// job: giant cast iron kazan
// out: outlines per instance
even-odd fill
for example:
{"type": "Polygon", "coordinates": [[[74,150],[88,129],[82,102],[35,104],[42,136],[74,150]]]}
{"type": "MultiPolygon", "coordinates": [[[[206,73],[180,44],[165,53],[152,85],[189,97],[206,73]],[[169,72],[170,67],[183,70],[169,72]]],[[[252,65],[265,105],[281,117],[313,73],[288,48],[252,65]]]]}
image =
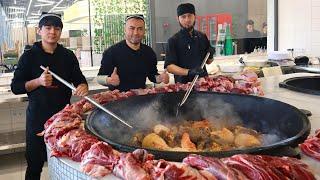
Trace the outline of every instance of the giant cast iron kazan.
{"type": "MultiPolygon", "coordinates": [[[[142,129],[151,128],[157,123],[175,123],[182,120],[200,120],[209,116],[224,121],[222,116],[233,117],[232,120],[238,119],[242,120],[243,126],[254,129],[265,134],[274,134],[280,138],[276,142],[258,147],[236,150],[213,152],[196,152],[196,154],[219,157],[225,157],[240,153],[263,154],[268,154],[272,155],[276,154],[282,149],[289,146],[294,147],[305,140],[310,131],[310,123],[307,117],[295,107],[282,102],[266,98],[253,96],[232,94],[208,92],[193,92],[187,101],[181,109],[181,116],[177,118],[175,116],[176,108],[183,95],[183,92],[176,93],[164,93],[130,97],[129,98],[108,103],[104,106],[117,114],[135,127],[132,129],[128,128],[109,115],[98,109],[93,110],[87,118],[85,126],[88,131],[111,145],[116,149],[123,152],[130,152],[140,147],[131,146],[129,142],[135,132],[142,129]],[[153,120],[159,120],[155,123],[153,120]]],[[[184,157],[193,152],[176,152],[147,149],[150,153],[154,154],[156,158],[161,158],[174,161],[181,161],[184,157]]]]}

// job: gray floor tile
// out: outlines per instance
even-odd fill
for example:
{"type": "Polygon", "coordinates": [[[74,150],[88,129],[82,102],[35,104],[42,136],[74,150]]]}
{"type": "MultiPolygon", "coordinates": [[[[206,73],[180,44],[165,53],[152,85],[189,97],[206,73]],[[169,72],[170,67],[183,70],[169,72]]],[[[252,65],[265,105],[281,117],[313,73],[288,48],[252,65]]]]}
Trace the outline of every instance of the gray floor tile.
{"type": "MultiPolygon", "coordinates": [[[[0,179],[15,180],[24,180],[25,172],[27,166],[26,161],[24,157],[24,152],[19,152],[21,153],[18,153],[3,155],[0,156],[0,179]]],[[[48,169],[47,164],[46,162],[43,168],[43,171],[41,175],[41,180],[49,180],[48,175],[48,169]]]]}

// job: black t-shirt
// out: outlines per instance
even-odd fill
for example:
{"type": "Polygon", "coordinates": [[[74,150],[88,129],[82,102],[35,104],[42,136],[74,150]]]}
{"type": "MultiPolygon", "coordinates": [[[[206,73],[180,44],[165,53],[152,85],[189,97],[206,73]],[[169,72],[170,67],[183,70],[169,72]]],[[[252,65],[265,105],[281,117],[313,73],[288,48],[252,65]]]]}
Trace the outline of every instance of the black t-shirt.
{"type": "Polygon", "coordinates": [[[156,54],[154,52],[151,47],[144,44],[140,44],[140,49],[136,50],[132,49],[127,45],[125,39],[107,49],[104,53],[102,58],[101,65],[98,75],[111,75],[115,67],[117,67],[117,73],[120,79],[120,84],[116,87],[111,87],[111,89],[115,88],[121,91],[127,91],[131,89],[146,88],[146,76],[151,82],[156,82],[155,75],[158,75],[156,54]]]}
{"type": "Polygon", "coordinates": [[[261,41],[260,32],[256,30],[252,31],[254,32],[246,32],[246,38],[245,36],[244,46],[245,52],[249,53],[253,52],[255,48],[259,48],[261,45],[261,41]]]}
{"type": "Polygon", "coordinates": [[[261,46],[260,47],[264,49],[267,49],[267,34],[262,33],[261,36],[261,46]]]}
{"type": "MultiPolygon", "coordinates": [[[[196,30],[193,31],[192,36],[186,30],[182,29],[169,39],[167,45],[166,50],[165,69],[169,64],[174,64],[180,67],[188,69],[197,67],[201,65],[210,45],[208,40],[205,34],[196,30]]],[[[193,77],[185,76],[181,76],[175,75],[175,82],[186,83],[192,81],[193,77]]]]}
{"type": "Polygon", "coordinates": [[[69,104],[72,93],[70,89],[53,77],[53,82],[51,87],[45,87],[41,86],[31,92],[27,92],[25,88],[25,83],[38,77],[44,72],[39,66],[49,67],[49,69],[76,87],[80,84],[87,83],[85,78],[80,70],[78,61],[73,52],[58,44],[58,45],[53,54],[47,53],[42,49],[41,42],[36,42],[30,50],[26,50],[22,55],[19,60],[17,68],[14,73],[11,85],[11,89],[14,94],[23,94],[27,93],[29,102],[27,110],[27,132],[39,132],[43,130],[43,126],[46,120],[69,104]]]}

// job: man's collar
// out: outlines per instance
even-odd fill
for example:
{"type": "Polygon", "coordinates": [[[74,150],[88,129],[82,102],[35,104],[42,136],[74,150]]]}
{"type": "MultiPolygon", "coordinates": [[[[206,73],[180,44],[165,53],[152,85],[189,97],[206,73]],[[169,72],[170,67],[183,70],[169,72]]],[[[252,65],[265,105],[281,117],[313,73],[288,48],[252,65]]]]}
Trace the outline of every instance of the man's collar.
{"type": "Polygon", "coordinates": [[[188,37],[194,38],[192,37],[197,37],[197,33],[195,29],[192,30],[191,35],[186,29],[182,28],[181,28],[180,32],[184,35],[188,37]]]}
{"type": "MultiPolygon", "coordinates": [[[[42,45],[42,41],[37,41],[39,42],[35,42],[34,45],[36,48],[38,50],[42,52],[47,53],[43,48],[42,45]]],[[[53,54],[58,51],[61,47],[64,47],[58,43],[57,42],[57,46],[54,50],[52,54],[53,54]]]]}

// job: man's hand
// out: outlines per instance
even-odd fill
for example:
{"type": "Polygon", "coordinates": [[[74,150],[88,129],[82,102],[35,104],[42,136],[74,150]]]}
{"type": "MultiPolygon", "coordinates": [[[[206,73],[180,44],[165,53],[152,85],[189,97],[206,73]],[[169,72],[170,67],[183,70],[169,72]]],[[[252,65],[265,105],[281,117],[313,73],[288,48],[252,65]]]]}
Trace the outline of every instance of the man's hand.
{"type": "Polygon", "coordinates": [[[74,91],[74,95],[81,96],[86,96],[88,93],[88,85],[86,84],[79,84],[77,87],[75,93],[74,91]]]}
{"type": "Polygon", "coordinates": [[[208,60],[207,59],[206,64],[211,64],[213,61],[213,57],[215,53],[215,48],[214,48],[210,46],[209,45],[208,51],[210,54],[208,60]]]}
{"type": "Polygon", "coordinates": [[[117,72],[117,68],[115,67],[113,72],[110,77],[107,77],[107,84],[110,84],[114,86],[118,86],[120,84],[120,80],[118,75],[117,72]]]}
{"type": "Polygon", "coordinates": [[[52,81],[53,81],[52,75],[48,72],[49,68],[50,67],[46,67],[46,69],[40,76],[37,80],[39,85],[41,86],[48,87],[52,85],[52,81]]]}
{"type": "Polygon", "coordinates": [[[201,68],[200,67],[196,67],[196,68],[189,69],[188,74],[188,76],[192,77],[197,75],[202,76],[206,75],[205,74],[205,71],[201,68]]]}
{"type": "Polygon", "coordinates": [[[210,52],[209,59],[212,59],[215,53],[215,48],[214,48],[211,46],[209,46],[208,50],[209,54],[210,52]]]}
{"type": "Polygon", "coordinates": [[[158,83],[164,82],[162,83],[168,84],[169,82],[169,75],[166,70],[158,76],[159,80],[159,82],[158,83]]]}

